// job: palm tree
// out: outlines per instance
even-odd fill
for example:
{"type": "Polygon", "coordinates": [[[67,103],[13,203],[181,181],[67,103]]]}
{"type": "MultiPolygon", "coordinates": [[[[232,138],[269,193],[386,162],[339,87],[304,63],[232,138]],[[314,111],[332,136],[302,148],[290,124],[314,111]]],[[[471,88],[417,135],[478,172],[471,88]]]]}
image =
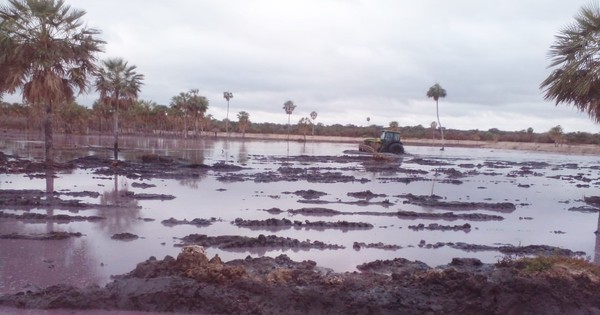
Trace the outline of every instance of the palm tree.
{"type": "Polygon", "coordinates": [[[283,108],[288,116],[288,139],[289,141],[290,129],[290,119],[291,115],[296,107],[296,105],[290,100],[289,100],[285,102],[283,108]]]}
{"type": "Polygon", "coordinates": [[[317,115],[318,115],[316,111],[312,111],[310,114],[310,116],[312,120],[312,136],[314,136],[315,125],[315,121],[317,117],[317,115]]]}
{"type": "Polygon", "coordinates": [[[196,134],[198,129],[198,123],[199,117],[202,117],[208,108],[209,102],[207,98],[198,94],[198,89],[192,89],[188,92],[182,92],[178,95],[173,97],[171,100],[171,106],[176,110],[181,113],[183,117],[184,125],[184,138],[187,138],[188,131],[187,126],[187,117],[189,116],[190,112],[194,118],[196,134]]]}
{"type": "Polygon", "coordinates": [[[436,83],[428,90],[427,95],[427,97],[432,98],[435,100],[436,104],[436,112],[438,124],[439,129],[440,127],[442,142],[442,147],[441,149],[443,152],[445,143],[444,142],[444,131],[439,118],[439,109],[438,102],[439,98],[443,98],[447,96],[446,90],[441,87],[438,83],[436,83]]]}
{"type": "Polygon", "coordinates": [[[582,7],[574,23],[567,26],[560,31],[549,51],[549,55],[552,59],[549,68],[558,67],[541,83],[540,88],[545,90],[545,99],[555,101],[557,106],[559,103],[572,104],[579,110],[587,113],[595,123],[600,123],[600,78],[598,74],[599,65],[598,56],[600,52],[600,7],[597,2],[586,6],[582,7]]]}
{"type": "Polygon", "coordinates": [[[95,84],[96,89],[100,94],[101,101],[111,104],[114,109],[113,115],[114,119],[114,159],[118,160],[118,146],[119,124],[118,118],[119,109],[130,104],[136,100],[141,87],[144,76],[136,72],[136,65],[128,66],[128,63],[121,58],[112,58],[103,61],[101,69],[97,72],[95,84]]]}
{"type": "Polygon", "coordinates": [[[226,120],[226,134],[229,135],[228,129],[229,123],[228,115],[229,111],[229,102],[232,97],[233,99],[233,93],[228,91],[224,92],[223,93],[224,97],[227,101],[227,105],[226,120]]]}
{"type": "Polygon", "coordinates": [[[24,102],[35,105],[44,105],[46,114],[44,126],[45,136],[45,160],[49,163],[53,162],[52,150],[53,144],[53,111],[56,106],[61,106],[73,100],[75,96],[86,92],[89,86],[88,79],[95,71],[96,53],[101,51],[101,45],[105,43],[96,37],[101,31],[85,26],[80,19],[85,15],[85,11],[72,9],[61,0],[8,0],[8,4],[0,6],[0,87],[0,95],[21,91],[24,102]]]}
{"type": "Polygon", "coordinates": [[[238,127],[242,133],[242,137],[245,138],[245,133],[250,124],[249,115],[248,113],[244,111],[240,111],[237,115],[238,121],[238,127]]]}

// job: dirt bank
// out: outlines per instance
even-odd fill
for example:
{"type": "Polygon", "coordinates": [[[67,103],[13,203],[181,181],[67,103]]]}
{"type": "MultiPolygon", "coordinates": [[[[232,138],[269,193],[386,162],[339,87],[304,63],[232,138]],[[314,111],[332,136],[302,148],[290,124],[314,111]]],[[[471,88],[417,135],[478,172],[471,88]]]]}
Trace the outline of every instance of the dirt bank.
{"type": "Polygon", "coordinates": [[[168,256],[161,261],[152,257],[127,274],[118,277],[103,288],[97,287],[78,288],[62,285],[0,297],[0,305],[12,307],[51,309],[56,308],[79,309],[134,310],[170,312],[225,314],[424,314],[594,314],[600,311],[600,280],[598,270],[582,261],[561,257],[544,260],[505,260],[495,265],[483,264],[478,259],[455,259],[448,265],[437,268],[399,258],[393,260],[375,261],[357,266],[361,272],[337,273],[319,267],[312,261],[294,262],[284,255],[276,257],[248,258],[223,263],[217,255],[209,260],[201,246],[188,246],[175,258],[168,256]]]}

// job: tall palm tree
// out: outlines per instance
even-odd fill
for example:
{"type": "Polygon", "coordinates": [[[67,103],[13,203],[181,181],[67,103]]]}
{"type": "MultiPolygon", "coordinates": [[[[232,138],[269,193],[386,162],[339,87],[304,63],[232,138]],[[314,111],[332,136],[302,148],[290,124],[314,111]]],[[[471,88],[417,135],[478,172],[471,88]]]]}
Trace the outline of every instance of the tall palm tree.
{"type": "Polygon", "coordinates": [[[114,109],[113,115],[114,119],[114,159],[118,160],[118,149],[119,122],[118,120],[120,108],[131,104],[136,100],[141,87],[144,76],[136,72],[136,65],[128,66],[128,63],[121,58],[110,58],[102,62],[102,68],[97,72],[95,83],[96,89],[100,94],[101,101],[111,104],[114,109]]]}
{"type": "Polygon", "coordinates": [[[289,141],[290,129],[290,119],[291,115],[296,107],[296,105],[290,100],[289,100],[285,102],[283,108],[286,113],[288,116],[288,139],[289,141]]]}
{"type": "Polygon", "coordinates": [[[310,114],[310,116],[312,120],[312,136],[314,136],[315,125],[315,121],[317,117],[317,115],[318,115],[316,111],[312,111],[310,114]]]}
{"type": "Polygon", "coordinates": [[[444,150],[445,143],[444,142],[444,131],[439,118],[439,108],[438,104],[439,98],[443,98],[447,96],[446,90],[441,87],[438,83],[436,83],[428,90],[427,95],[427,97],[432,98],[435,100],[436,104],[436,116],[437,114],[438,127],[440,128],[442,141],[442,146],[441,150],[444,150]]]}
{"type": "Polygon", "coordinates": [[[549,68],[558,67],[541,83],[540,88],[545,90],[545,99],[555,101],[557,106],[559,103],[572,104],[579,110],[587,113],[593,121],[600,124],[600,76],[598,76],[600,47],[600,5],[596,2],[592,2],[589,6],[582,7],[574,23],[567,26],[560,31],[549,51],[549,55],[552,59],[549,68]]]}
{"type": "Polygon", "coordinates": [[[227,101],[227,105],[226,120],[226,134],[229,135],[228,126],[229,128],[229,121],[228,117],[229,111],[229,102],[232,97],[233,99],[233,93],[228,91],[224,92],[223,93],[224,97],[227,101]]]}
{"type": "Polygon", "coordinates": [[[74,99],[76,95],[86,92],[89,86],[88,79],[96,69],[96,53],[100,52],[103,41],[96,37],[101,31],[85,26],[81,19],[87,12],[80,10],[72,9],[61,0],[8,0],[7,4],[0,6],[0,74],[0,95],[21,90],[24,102],[36,105],[44,105],[46,114],[44,126],[45,136],[45,160],[49,163],[53,162],[52,150],[53,144],[53,111],[56,106],[61,106],[74,99]]]}

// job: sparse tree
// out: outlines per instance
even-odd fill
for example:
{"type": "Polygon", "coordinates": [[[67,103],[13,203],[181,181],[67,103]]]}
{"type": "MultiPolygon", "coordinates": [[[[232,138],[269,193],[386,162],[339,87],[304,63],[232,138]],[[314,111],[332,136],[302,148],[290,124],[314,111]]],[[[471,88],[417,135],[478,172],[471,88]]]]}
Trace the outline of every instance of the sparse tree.
{"type": "Polygon", "coordinates": [[[100,100],[95,100],[92,106],[92,110],[94,114],[98,119],[99,123],[99,132],[102,133],[102,122],[103,118],[106,122],[108,122],[112,114],[113,110],[110,105],[110,104],[103,102],[100,100]]]}
{"type": "Polygon", "coordinates": [[[391,121],[389,124],[389,128],[392,130],[397,130],[399,127],[399,123],[396,121],[391,121]]]}
{"type": "Polygon", "coordinates": [[[298,123],[298,127],[299,131],[303,134],[304,138],[304,141],[306,141],[306,135],[310,129],[312,123],[311,121],[308,117],[304,117],[300,119],[298,123]]]}
{"type": "Polygon", "coordinates": [[[441,132],[442,146],[441,150],[444,150],[445,145],[444,141],[444,131],[439,118],[439,108],[438,104],[439,98],[443,98],[447,96],[446,90],[442,88],[439,84],[440,83],[435,83],[428,91],[426,95],[430,98],[434,99],[436,103],[436,113],[438,124],[439,127],[441,132]]]}
{"type": "Polygon", "coordinates": [[[283,108],[286,113],[288,116],[288,139],[289,141],[290,127],[290,121],[291,115],[296,107],[296,105],[290,100],[289,100],[285,102],[283,108]]]}
{"type": "Polygon", "coordinates": [[[56,106],[62,106],[73,100],[76,95],[86,92],[89,78],[95,71],[96,53],[100,52],[103,41],[96,37],[101,31],[85,26],[81,18],[85,15],[85,11],[73,9],[60,0],[9,0],[0,7],[0,96],[6,93],[14,93],[20,89],[25,103],[45,106],[44,138],[45,142],[45,159],[48,164],[53,162],[52,148],[53,144],[53,113],[56,106]]]}
{"type": "Polygon", "coordinates": [[[551,128],[548,133],[549,136],[554,143],[555,147],[557,147],[563,143],[564,141],[564,133],[562,127],[559,125],[556,126],[551,128]]]}
{"type": "Polygon", "coordinates": [[[240,111],[237,115],[238,121],[238,127],[239,129],[242,133],[242,137],[245,138],[245,133],[247,129],[250,125],[249,113],[248,113],[244,111],[240,111]]]}
{"type": "Polygon", "coordinates": [[[430,125],[431,130],[432,134],[432,139],[435,140],[435,134],[437,127],[437,123],[434,121],[432,121],[430,125]]]}
{"type": "Polygon", "coordinates": [[[112,105],[113,109],[114,125],[113,134],[114,132],[114,160],[118,159],[119,112],[121,108],[132,104],[136,99],[143,83],[144,76],[135,71],[137,67],[134,65],[128,67],[128,63],[121,58],[113,58],[102,61],[102,66],[96,75],[95,85],[96,89],[100,94],[101,101],[112,105]]]}
{"type": "Polygon", "coordinates": [[[541,83],[540,87],[545,93],[545,99],[554,100],[556,105],[560,103],[572,104],[579,110],[587,113],[593,121],[600,124],[600,77],[599,73],[600,65],[600,6],[596,1],[586,6],[582,7],[575,19],[575,23],[570,24],[562,29],[556,37],[549,51],[549,55],[552,59],[549,68],[556,67],[546,79],[541,83]]]}
{"type": "Polygon", "coordinates": [[[316,111],[312,111],[310,114],[310,116],[312,120],[312,136],[314,136],[315,126],[316,125],[315,121],[318,115],[316,111]]]}

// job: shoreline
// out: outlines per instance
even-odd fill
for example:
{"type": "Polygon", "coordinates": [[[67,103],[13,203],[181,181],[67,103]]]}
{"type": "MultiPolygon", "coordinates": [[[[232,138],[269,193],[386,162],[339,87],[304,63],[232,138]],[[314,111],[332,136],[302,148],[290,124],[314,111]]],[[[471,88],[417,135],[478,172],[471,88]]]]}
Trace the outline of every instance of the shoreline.
{"type": "MultiPolygon", "coordinates": [[[[521,142],[460,140],[445,140],[445,147],[479,148],[505,150],[513,150],[570,155],[600,156],[600,145],[586,144],[564,144],[557,146],[553,143],[521,142]]],[[[295,134],[289,134],[289,141],[301,142],[305,141],[324,142],[353,143],[359,143],[363,141],[364,137],[328,136],[312,135],[306,136],[295,134]]],[[[284,134],[262,134],[248,133],[246,134],[230,132],[228,138],[236,140],[269,140],[284,141],[288,139],[288,135],[284,134]]],[[[423,139],[403,138],[402,141],[405,145],[414,146],[420,146],[441,147],[441,140],[437,139],[423,139]]],[[[191,135],[187,140],[214,138],[218,139],[227,137],[226,132],[201,132],[199,136],[191,135]]],[[[148,137],[181,138],[181,135],[173,133],[164,134],[154,133],[149,134],[121,134],[122,137],[148,137]]],[[[12,130],[3,130],[0,134],[0,140],[4,140],[17,138],[21,138],[22,134],[12,130]]],[[[89,136],[112,137],[112,135],[108,133],[100,135],[96,134],[80,135],[73,136],[89,136]]],[[[43,141],[43,134],[34,135],[38,141],[43,141]]],[[[70,135],[60,134],[55,134],[55,137],[67,137],[70,135]]]]}

